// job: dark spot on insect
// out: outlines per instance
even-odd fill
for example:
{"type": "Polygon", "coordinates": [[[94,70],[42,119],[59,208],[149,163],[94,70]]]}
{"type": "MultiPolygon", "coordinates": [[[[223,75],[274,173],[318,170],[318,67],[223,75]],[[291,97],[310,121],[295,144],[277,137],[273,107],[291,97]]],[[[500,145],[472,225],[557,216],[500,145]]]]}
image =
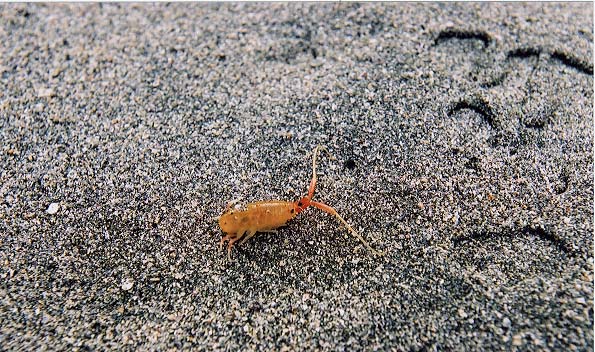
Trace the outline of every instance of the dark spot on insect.
{"type": "Polygon", "coordinates": [[[302,207],[302,203],[300,200],[298,203],[298,207],[302,207]]]}
{"type": "Polygon", "coordinates": [[[354,160],[353,159],[349,159],[344,162],[344,168],[346,168],[350,170],[352,170],[354,169],[356,165],[354,160]]]}
{"type": "Polygon", "coordinates": [[[290,212],[291,213],[293,214],[294,213],[294,209],[291,209],[290,212]]]}

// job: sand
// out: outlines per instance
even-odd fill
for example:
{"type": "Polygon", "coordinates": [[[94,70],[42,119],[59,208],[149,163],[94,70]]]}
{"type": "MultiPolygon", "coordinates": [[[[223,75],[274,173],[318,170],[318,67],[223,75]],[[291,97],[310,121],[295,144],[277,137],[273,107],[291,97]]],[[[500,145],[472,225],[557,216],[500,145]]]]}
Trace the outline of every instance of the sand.
{"type": "Polygon", "coordinates": [[[593,350],[593,3],[368,3],[280,4],[226,3],[128,4],[0,4],[0,282],[0,349],[13,350],[287,350],[593,350]],[[373,256],[332,217],[317,209],[308,209],[276,234],[264,233],[233,249],[231,263],[219,245],[222,235],[216,220],[229,201],[296,200],[305,194],[310,181],[312,151],[317,144],[325,147],[318,164],[318,186],[314,199],[332,206],[384,257],[373,256]]]}

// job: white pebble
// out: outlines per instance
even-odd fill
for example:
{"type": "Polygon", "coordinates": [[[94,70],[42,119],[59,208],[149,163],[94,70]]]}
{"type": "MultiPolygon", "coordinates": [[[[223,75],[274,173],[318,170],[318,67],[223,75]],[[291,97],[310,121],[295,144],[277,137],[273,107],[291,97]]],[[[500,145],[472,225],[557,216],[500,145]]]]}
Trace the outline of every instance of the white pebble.
{"type": "Polygon", "coordinates": [[[52,97],[56,96],[55,95],[55,92],[50,88],[39,88],[37,91],[37,96],[41,98],[52,97]]]}
{"type": "Polygon", "coordinates": [[[58,203],[51,203],[48,207],[46,211],[48,214],[52,215],[56,214],[59,210],[60,207],[58,203]]]}
{"type": "Polygon", "coordinates": [[[584,297],[578,297],[577,299],[576,297],[576,301],[578,304],[585,305],[586,303],[586,301],[584,297]]]}
{"type": "Polygon", "coordinates": [[[122,290],[127,291],[131,289],[133,287],[134,283],[133,279],[129,278],[122,280],[121,286],[122,290]]]}
{"type": "Polygon", "coordinates": [[[463,310],[465,309],[459,308],[458,310],[458,314],[460,318],[464,319],[468,317],[467,313],[463,310]]]}

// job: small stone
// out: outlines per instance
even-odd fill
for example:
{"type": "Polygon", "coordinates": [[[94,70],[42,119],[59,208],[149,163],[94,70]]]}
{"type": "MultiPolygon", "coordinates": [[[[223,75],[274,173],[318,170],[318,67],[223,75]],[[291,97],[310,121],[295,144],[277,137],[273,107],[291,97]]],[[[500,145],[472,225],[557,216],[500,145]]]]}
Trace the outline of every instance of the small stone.
{"type": "Polygon", "coordinates": [[[458,314],[460,318],[464,319],[468,317],[467,313],[461,308],[458,309],[458,314]]]}
{"type": "Polygon", "coordinates": [[[37,90],[37,96],[40,98],[44,98],[53,97],[55,96],[55,92],[50,88],[41,88],[37,90]]]}
{"type": "Polygon", "coordinates": [[[503,327],[508,328],[512,327],[511,326],[511,322],[509,318],[508,317],[504,317],[504,319],[502,321],[503,327]]]}
{"type": "Polygon", "coordinates": [[[585,305],[586,305],[586,301],[584,297],[579,297],[575,300],[578,304],[585,305]]]}
{"type": "Polygon", "coordinates": [[[127,278],[122,281],[121,286],[122,290],[127,291],[133,288],[134,283],[133,279],[129,278],[127,278]]]}
{"type": "Polygon", "coordinates": [[[57,68],[53,69],[50,73],[51,77],[54,78],[58,76],[59,76],[62,71],[62,69],[60,68],[57,68]]]}
{"type": "Polygon", "coordinates": [[[512,344],[515,346],[521,346],[522,344],[522,336],[520,335],[514,335],[512,339],[512,344]]]}
{"type": "Polygon", "coordinates": [[[46,106],[42,103],[39,103],[34,106],[34,112],[40,113],[44,111],[45,107],[46,106]]]}
{"type": "Polygon", "coordinates": [[[51,203],[48,207],[46,211],[48,214],[52,215],[56,214],[59,210],[60,207],[58,203],[51,203]]]}

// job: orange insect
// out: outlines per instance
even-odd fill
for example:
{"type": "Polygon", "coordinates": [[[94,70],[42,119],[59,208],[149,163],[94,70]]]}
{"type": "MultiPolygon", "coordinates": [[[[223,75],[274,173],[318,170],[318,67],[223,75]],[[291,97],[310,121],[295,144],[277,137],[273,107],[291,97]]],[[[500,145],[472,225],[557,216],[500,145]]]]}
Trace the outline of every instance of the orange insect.
{"type": "Polygon", "coordinates": [[[348,230],[368,248],[373,253],[377,255],[382,255],[382,253],[375,250],[331,207],[322,203],[312,201],[317,181],[316,170],[316,163],[319,147],[317,146],[314,151],[313,162],[312,166],[313,170],[313,174],[309,188],[308,195],[295,202],[290,202],[277,200],[261,201],[247,204],[245,210],[239,210],[231,209],[232,203],[228,204],[226,210],[219,218],[219,225],[221,229],[226,235],[221,239],[220,246],[221,248],[225,241],[229,241],[227,246],[228,252],[228,258],[231,259],[231,250],[235,242],[245,237],[240,244],[242,244],[251,238],[258,232],[270,232],[277,233],[275,229],[285,225],[298,214],[310,206],[313,206],[326,212],[334,216],[346,226],[348,230]]]}

